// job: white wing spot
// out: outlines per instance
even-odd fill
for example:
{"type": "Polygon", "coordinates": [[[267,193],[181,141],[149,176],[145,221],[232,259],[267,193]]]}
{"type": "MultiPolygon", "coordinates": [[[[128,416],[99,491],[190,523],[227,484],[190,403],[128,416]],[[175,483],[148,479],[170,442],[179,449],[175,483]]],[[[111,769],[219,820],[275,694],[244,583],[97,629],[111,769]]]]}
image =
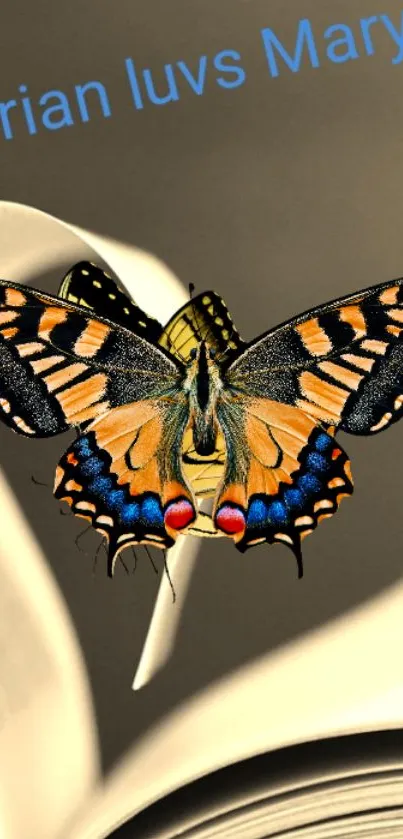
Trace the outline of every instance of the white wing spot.
{"type": "Polygon", "coordinates": [[[294,525],[298,527],[300,526],[311,525],[315,522],[314,521],[311,516],[301,516],[295,520],[294,525]]]}
{"type": "Polygon", "coordinates": [[[23,419],[18,416],[13,416],[13,420],[17,427],[19,428],[27,434],[33,434],[35,433],[33,429],[25,423],[23,419]]]}
{"type": "Polygon", "coordinates": [[[293,545],[293,541],[292,541],[291,537],[286,534],[281,533],[277,533],[273,535],[275,539],[278,540],[282,541],[288,544],[293,545]]]}
{"type": "Polygon", "coordinates": [[[113,523],[113,519],[110,516],[102,515],[97,518],[96,523],[102,525],[113,527],[114,521],[113,523]]]}
{"type": "Polygon", "coordinates": [[[379,422],[370,428],[370,431],[373,432],[377,431],[387,426],[390,421],[392,417],[392,413],[390,412],[386,412],[379,422]]]}

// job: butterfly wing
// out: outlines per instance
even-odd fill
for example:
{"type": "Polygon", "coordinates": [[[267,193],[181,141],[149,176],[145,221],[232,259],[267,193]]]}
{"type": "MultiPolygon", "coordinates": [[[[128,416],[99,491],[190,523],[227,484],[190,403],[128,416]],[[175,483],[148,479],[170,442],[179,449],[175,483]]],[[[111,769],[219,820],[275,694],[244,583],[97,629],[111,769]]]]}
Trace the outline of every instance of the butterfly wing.
{"type": "Polygon", "coordinates": [[[109,570],[111,574],[117,554],[127,545],[144,542],[168,548],[196,517],[193,495],[182,472],[180,455],[182,438],[188,421],[188,401],[181,397],[180,382],[184,369],[164,351],[124,328],[92,315],[86,309],[25,287],[0,282],[0,406],[2,416],[15,431],[33,436],[50,436],[73,426],[85,426],[85,430],[68,449],[57,468],[55,486],[56,497],[67,501],[77,515],[84,516],[107,537],[109,545],[109,570]]]}
{"type": "Polygon", "coordinates": [[[284,405],[268,399],[253,398],[242,404],[221,406],[219,418],[225,432],[227,451],[227,469],[214,506],[213,519],[216,527],[234,540],[238,549],[242,551],[261,542],[280,542],[289,546],[297,557],[300,574],[302,574],[301,540],[316,528],[319,522],[335,513],[343,497],[350,495],[353,490],[350,466],[346,454],[335,441],[332,434],[319,427],[317,421],[296,407],[284,405]]]}
{"type": "Polygon", "coordinates": [[[197,347],[203,339],[211,349],[215,350],[217,356],[225,356],[228,360],[248,346],[240,336],[233,323],[232,319],[224,302],[218,294],[212,291],[207,291],[195,297],[178,310],[166,325],[159,341],[161,345],[180,358],[185,361],[189,360],[191,351],[197,347]]]}
{"type": "Polygon", "coordinates": [[[102,269],[89,261],[83,261],[73,266],[63,279],[58,293],[59,297],[74,304],[87,307],[94,311],[97,316],[106,318],[144,337],[151,343],[158,343],[179,359],[185,362],[189,360],[191,350],[197,347],[202,339],[207,341],[210,347],[216,350],[217,354],[230,356],[235,351],[242,350],[246,345],[235,328],[230,315],[221,297],[213,291],[208,291],[195,297],[184,305],[175,313],[164,327],[156,320],[143,311],[120,285],[102,269]]]}
{"type": "Polygon", "coordinates": [[[232,537],[241,551],[260,541],[282,541],[293,549],[301,566],[300,542],[321,520],[334,514],[342,498],[352,493],[353,485],[348,457],[332,437],[337,429],[356,434],[375,434],[401,417],[403,402],[403,280],[395,280],[343,298],[312,310],[256,339],[222,373],[235,404],[221,408],[221,423],[226,432],[228,467],[215,504],[214,519],[217,527],[232,537]]]}
{"type": "Polygon", "coordinates": [[[57,469],[54,492],[56,498],[67,501],[76,515],[86,518],[106,538],[108,545],[108,573],[112,576],[116,559],[120,551],[131,544],[150,544],[160,548],[170,548],[179,534],[197,519],[193,495],[183,476],[179,455],[181,438],[188,418],[187,406],[161,400],[146,400],[115,408],[95,421],[71,445],[61,460],[57,469]]]}
{"type": "Polygon", "coordinates": [[[163,332],[162,325],[143,311],[120,285],[102,269],[91,262],[83,261],[73,266],[63,279],[58,294],[60,298],[70,302],[93,310],[97,316],[105,318],[128,329],[141,336],[151,343],[157,344],[163,332]]]}
{"type": "Polygon", "coordinates": [[[50,436],[61,432],[72,426],[79,426],[92,420],[114,407],[162,393],[166,394],[176,387],[182,367],[159,348],[153,346],[142,338],[104,319],[92,317],[85,309],[27,287],[0,281],[0,418],[18,432],[30,436],[50,436]]]}
{"type": "Polygon", "coordinates": [[[227,369],[227,378],[232,386],[257,397],[267,396],[280,402],[298,407],[321,422],[355,434],[370,434],[381,430],[400,418],[403,406],[403,279],[376,286],[317,308],[256,339],[227,369]]]}

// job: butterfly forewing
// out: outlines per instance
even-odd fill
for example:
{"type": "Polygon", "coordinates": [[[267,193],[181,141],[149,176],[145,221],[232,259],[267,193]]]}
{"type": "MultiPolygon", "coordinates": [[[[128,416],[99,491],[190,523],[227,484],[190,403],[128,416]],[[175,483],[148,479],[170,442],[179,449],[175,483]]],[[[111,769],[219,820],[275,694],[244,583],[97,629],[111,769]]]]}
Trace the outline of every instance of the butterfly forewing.
{"type": "Polygon", "coordinates": [[[380,285],[317,308],[270,332],[253,342],[247,349],[229,368],[226,375],[231,385],[250,395],[273,398],[283,403],[297,406],[320,422],[356,434],[370,434],[385,428],[401,416],[403,405],[403,344],[401,338],[403,327],[403,279],[380,285]]]}
{"type": "Polygon", "coordinates": [[[89,421],[116,406],[161,393],[165,393],[175,386],[180,375],[179,364],[140,337],[108,321],[93,317],[85,309],[25,287],[0,281],[0,408],[3,420],[18,432],[34,436],[49,436],[89,421]]]}

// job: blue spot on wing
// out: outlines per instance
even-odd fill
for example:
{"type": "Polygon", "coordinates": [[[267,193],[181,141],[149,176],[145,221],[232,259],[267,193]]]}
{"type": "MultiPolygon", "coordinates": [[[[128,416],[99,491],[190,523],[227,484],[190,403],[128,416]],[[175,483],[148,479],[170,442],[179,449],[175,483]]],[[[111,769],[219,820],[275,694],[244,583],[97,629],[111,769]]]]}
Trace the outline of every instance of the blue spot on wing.
{"type": "Polygon", "coordinates": [[[315,472],[323,473],[328,470],[329,466],[328,462],[324,456],[316,452],[312,452],[307,455],[306,461],[306,465],[315,472]]]}
{"type": "Polygon", "coordinates": [[[270,505],[268,511],[268,522],[274,525],[283,526],[287,524],[289,519],[289,515],[286,506],[283,502],[279,501],[273,501],[270,505]]]}
{"type": "Polygon", "coordinates": [[[105,500],[108,506],[111,511],[121,511],[125,504],[125,493],[123,490],[113,489],[108,492],[105,500]]]}
{"type": "Polygon", "coordinates": [[[92,455],[84,462],[80,466],[80,472],[83,476],[88,477],[95,477],[101,473],[104,468],[103,460],[96,455],[92,455]]]}
{"type": "Polygon", "coordinates": [[[323,452],[330,448],[329,447],[333,445],[333,440],[331,436],[326,433],[322,432],[317,436],[315,443],[315,448],[318,450],[316,451],[323,452]]]}
{"type": "Polygon", "coordinates": [[[137,503],[127,503],[122,509],[120,513],[120,517],[122,524],[130,527],[135,525],[139,519],[140,511],[140,505],[137,503]]]}
{"type": "Polygon", "coordinates": [[[78,438],[73,447],[79,457],[84,458],[88,458],[93,454],[93,450],[90,446],[89,439],[85,436],[83,436],[78,438]]]}
{"type": "Polygon", "coordinates": [[[247,526],[254,527],[258,526],[262,526],[266,522],[267,516],[267,506],[265,502],[261,499],[256,498],[251,501],[248,512],[247,517],[247,526]]]}
{"type": "Polygon", "coordinates": [[[141,507],[141,518],[148,526],[156,526],[164,524],[164,518],[161,506],[157,498],[148,495],[143,501],[141,507]]]}
{"type": "Polygon", "coordinates": [[[312,472],[308,472],[299,477],[297,483],[299,489],[305,494],[309,496],[319,492],[322,488],[322,483],[312,472]]]}
{"type": "Polygon", "coordinates": [[[96,495],[99,495],[103,497],[112,489],[112,480],[110,477],[100,476],[94,479],[89,485],[88,489],[96,495]]]}
{"type": "Polygon", "coordinates": [[[292,510],[296,509],[300,509],[304,503],[305,499],[304,495],[299,489],[295,488],[289,488],[284,493],[284,499],[288,507],[292,510]]]}
{"type": "Polygon", "coordinates": [[[90,513],[93,525],[97,527],[97,521],[100,516],[110,516],[111,521],[104,524],[109,545],[110,562],[112,563],[120,537],[128,535],[127,541],[144,541],[158,534],[161,544],[169,547],[175,542],[166,532],[161,499],[157,492],[147,491],[135,496],[131,495],[129,483],[118,484],[118,475],[111,471],[111,458],[109,452],[98,445],[93,431],[77,438],[63,457],[60,463],[64,473],[64,477],[55,490],[56,497],[61,498],[66,494],[65,486],[68,481],[74,479],[82,486],[71,491],[73,511],[78,513],[80,508],[76,506],[79,501],[86,501],[95,506],[90,513]]]}

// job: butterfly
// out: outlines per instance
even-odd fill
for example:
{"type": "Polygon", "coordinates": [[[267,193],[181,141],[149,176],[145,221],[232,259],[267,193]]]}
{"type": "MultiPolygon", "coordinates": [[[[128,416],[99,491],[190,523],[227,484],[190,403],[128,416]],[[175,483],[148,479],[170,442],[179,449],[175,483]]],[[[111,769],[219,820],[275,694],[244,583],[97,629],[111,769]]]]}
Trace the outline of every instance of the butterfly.
{"type": "Polygon", "coordinates": [[[302,577],[301,541],[324,519],[334,515],[342,499],[354,492],[349,458],[334,437],[338,430],[362,436],[377,433],[400,418],[403,408],[403,279],[377,285],[307,311],[247,343],[240,337],[221,298],[214,291],[202,292],[178,311],[165,327],[139,309],[115,281],[90,263],[80,263],[65,277],[58,298],[24,286],[0,281],[0,417],[16,432],[30,436],[52,436],[73,427],[78,433],[57,466],[54,490],[55,497],[68,503],[75,514],[86,518],[107,539],[108,573],[112,575],[117,556],[129,544],[150,544],[164,549],[172,546],[181,533],[228,537],[241,552],[259,543],[283,543],[293,551],[302,577]],[[197,504],[199,497],[213,497],[211,515],[199,514],[197,504]]]}

